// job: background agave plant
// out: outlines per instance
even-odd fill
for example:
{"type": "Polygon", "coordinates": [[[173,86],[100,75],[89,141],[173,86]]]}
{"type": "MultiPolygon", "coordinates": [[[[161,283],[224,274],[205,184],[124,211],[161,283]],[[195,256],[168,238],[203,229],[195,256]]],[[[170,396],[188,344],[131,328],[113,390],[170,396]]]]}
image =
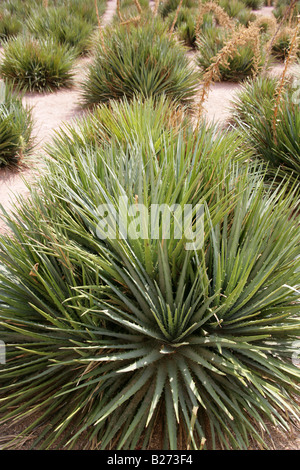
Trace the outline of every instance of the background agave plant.
{"type": "Polygon", "coordinates": [[[88,76],[82,86],[83,90],[82,96],[85,105],[93,105],[113,99],[118,100],[125,98],[132,99],[135,95],[140,94],[145,98],[158,97],[163,94],[176,101],[188,104],[195,95],[198,81],[198,74],[189,67],[189,63],[183,46],[177,43],[174,39],[170,38],[165,28],[160,22],[156,21],[140,25],[136,27],[132,25],[115,29],[105,36],[105,51],[102,44],[99,40],[94,63],[89,67],[88,76]]]}
{"type": "Polygon", "coordinates": [[[46,448],[56,442],[72,446],[85,430],[86,438],[95,440],[98,448],[131,449],[151,446],[152,434],[161,432],[163,448],[199,448],[210,434],[210,447],[247,448],[250,435],[263,444],[261,429],[266,429],[264,417],[288,430],[291,419],[296,421],[298,409],[293,395],[298,393],[299,369],[290,363],[294,338],[299,334],[298,304],[299,274],[299,230],[297,216],[290,213],[297,200],[294,190],[286,194],[287,187],[265,190],[262,169],[251,164],[237,133],[219,133],[212,127],[200,126],[196,133],[185,125],[181,131],[165,131],[156,147],[152,138],[131,139],[129,149],[124,139],[111,139],[97,148],[79,143],[76,153],[66,151],[53,155],[48,164],[48,172],[32,194],[32,202],[24,204],[17,212],[17,218],[6,216],[14,236],[1,238],[0,311],[0,333],[7,346],[7,364],[0,369],[1,419],[15,421],[39,412],[38,419],[27,428],[26,433],[47,420],[51,425],[39,431],[39,441],[46,448]],[[127,220],[140,230],[137,220],[142,204],[148,209],[152,203],[177,204],[192,204],[194,217],[196,203],[205,207],[203,244],[192,250],[185,250],[187,237],[175,238],[175,217],[170,217],[170,238],[163,233],[149,240],[129,234],[128,238],[98,237],[99,204],[106,203],[117,209],[120,195],[137,209],[127,220]]]}
{"type": "Polygon", "coordinates": [[[300,133],[300,119],[297,89],[293,87],[293,83],[287,83],[282,97],[280,103],[275,132],[273,124],[275,102],[276,98],[276,91],[278,88],[278,82],[276,78],[261,77],[253,82],[252,80],[245,84],[237,96],[233,103],[233,120],[236,126],[244,132],[246,141],[255,151],[258,156],[268,162],[270,173],[294,179],[298,178],[300,174],[300,143],[299,139],[300,133]]]}
{"type": "Polygon", "coordinates": [[[58,88],[71,86],[73,77],[72,70],[75,58],[74,53],[65,45],[60,44],[50,39],[35,40],[29,36],[19,36],[5,43],[4,50],[4,56],[0,66],[0,75],[7,81],[15,84],[21,89],[25,91],[34,91],[38,92],[51,91],[58,88]]]}
{"type": "Polygon", "coordinates": [[[65,7],[51,7],[53,8],[43,9],[30,17],[27,22],[27,26],[30,32],[37,38],[44,37],[48,37],[60,44],[67,45],[71,48],[74,48],[78,55],[87,52],[90,38],[94,29],[94,25],[88,22],[83,18],[77,16],[70,10],[65,7]]]}
{"type": "Polygon", "coordinates": [[[263,4],[263,1],[261,0],[243,0],[243,2],[246,6],[247,7],[257,10],[261,8],[263,4]]]}
{"type": "Polygon", "coordinates": [[[12,86],[1,82],[0,85],[0,167],[15,164],[19,161],[20,157],[26,155],[31,151],[33,143],[32,134],[32,117],[30,107],[23,106],[22,101],[22,95],[15,90],[14,91],[12,86]]]}
{"type": "MultiPolygon", "coordinates": [[[[285,16],[286,12],[290,5],[290,1],[288,0],[277,0],[275,5],[275,9],[273,11],[274,16],[278,19],[280,20],[281,19],[285,16]]],[[[297,16],[300,12],[300,1],[298,1],[293,11],[292,17],[295,21],[297,17],[297,16]]],[[[289,19],[290,18],[286,19],[289,20],[289,19]]]]}
{"type": "MultiPolygon", "coordinates": [[[[228,58],[227,65],[220,65],[219,70],[219,79],[225,81],[241,81],[253,74],[255,66],[256,54],[253,45],[250,43],[242,45],[238,45],[234,54],[228,58]]],[[[221,28],[207,28],[199,37],[197,41],[198,54],[196,59],[199,66],[204,73],[214,61],[215,57],[225,45],[230,37],[227,31],[221,28]]],[[[259,59],[259,66],[263,65],[264,57],[262,49],[259,59]]]]}
{"type": "MultiPolygon", "coordinates": [[[[179,0],[167,0],[164,2],[160,3],[159,7],[159,11],[160,15],[164,18],[168,16],[171,12],[173,12],[177,10],[179,4],[179,0]]],[[[183,0],[182,6],[185,8],[196,8],[199,6],[198,5],[197,1],[193,0],[183,0]]]]}
{"type": "MultiPolygon", "coordinates": [[[[177,15],[177,18],[174,27],[176,33],[180,41],[184,42],[186,46],[194,48],[196,47],[196,23],[198,15],[198,10],[195,8],[182,7],[179,12],[178,15],[176,10],[171,12],[166,19],[168,23],[170,29],[172,25],[175,17],[177,15]]],[[[201,30],[204,30],[213,26],[213,16],[209,13],[204,13],[203,18],[201,26],[201,30]]]]}
{"type": "Polygon", "coordinates": [[[0,40],[5,40],[13,36],[15,36],[21,32],[23,28],[22,22],[18,19],[11,16],[8,12],[0,10],[0,40]]]}
{"type": "Polygon", "coordinates": [[[129,149],[135,148],[137,140],[140,144],[150,139],[153,143],[153,149],[160,149],[162,136],[169,130],[174,134],[176,130],[186,123],[186,118],[184,113],[184,109],[162,95],[159,99],[149,98],[147,101],[137,96],[130,103],[126,98],[120,102],[115,101],[111,101],[109,105],[105,104],[97,106],[83,118],[78,119],[73,123],[66,125],[57,132],[51,143],[47,147],[48,154],[57,160],[57,155],[70,152],[75,157],[81,146],[88,147],[95,149],[109,143],[115,138],[129,149]]]}

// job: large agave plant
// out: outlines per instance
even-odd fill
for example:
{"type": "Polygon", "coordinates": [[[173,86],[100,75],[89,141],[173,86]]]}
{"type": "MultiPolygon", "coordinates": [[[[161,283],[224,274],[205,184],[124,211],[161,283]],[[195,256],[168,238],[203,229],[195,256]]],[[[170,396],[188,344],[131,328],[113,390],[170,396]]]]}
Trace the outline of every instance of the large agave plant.
{"type": "Polygon", "coordinates": [[[17,218],[6,216],[14,236],[1,238],[0,313],[0,337],[7,345],[7,363],[0,368],[1,419],[15,421],[39,412],[38,418],[24,432],[28,435],[36,426],[51,423],[39,432],[40,445],[47,448],[54,442],[72,446],[83,433],[101,449],[130,449],[151,447],[153,432],[160,436],[162,448],[200,448],[210,435],[210,447],[247,448],[250,435],[263,444],[261,429],[267,430],[265,419],[286,429],[296,419],[299,369],[291,363],[293,343],[299,331],[299,227],[290,210],[295,204],[295,194],[279,188],[266,193],[260,168],[245,165],[241,139],[235,134],[221,135],[212,128],[201,126],[196,134],[188,128],[175,132],[165,131],[156,149],[150,136],[129,146],[115,139],[96,148],[84,145],[53,157],[49,162],[48,173],[32,194],[32,202],[18,209],[17,218]],[[163,230],[172,203],[180,209],[191,203],[193,228],[196,222],[196,203],[205,209],[203,241],[192,250],[185,250],[188,237],[176,238],[174,229],[178,220],[171,215],[169,237],[163,230]],[[142,210],[161,203],[165,204],[156,239],[135,235],[148,227],[140,217],[142,210]],[[111,215],[119,206],[120,196],[131,206],[131,212],[122,211],[119,221],[107,217],[107,237],[99,229],[99,204],[109,204],[111,215]],[[110,230],[114,225],[118,234],[122,235],[125,221],[137,230],[128,232],[128,237],[114,237],[110,230]]]}
{"type": "Polygon", "coordinates": [[[99,41],[95,55],[95,61],[89,68],[88,75],[83,85],[83,100],[86,105],[92,105],[108,101],[112,99],[120,100],[126,97],[130,100],[139,93],[145,98],[166,95],[175,101],[189,104],[196,92],[199,76],[191,68],[183,46],[177,43],[174,39],[170,38],[164,26],[159,21],[151,22],[137,26],[122,26],[107,33],[103,44],[99,41]]]}

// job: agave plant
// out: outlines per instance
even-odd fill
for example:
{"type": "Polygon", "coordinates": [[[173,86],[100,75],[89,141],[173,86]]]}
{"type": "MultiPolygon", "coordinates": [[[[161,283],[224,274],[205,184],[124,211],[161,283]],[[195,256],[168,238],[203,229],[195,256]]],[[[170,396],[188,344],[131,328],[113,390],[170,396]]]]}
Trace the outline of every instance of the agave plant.
{"type": "MultiPolygon", "coordinates": [[[[197,9],[193,8],[182,7],[177,16],[177,12],[176,10],[170,13],[167,18],[170,29],[176,16],[177,18],[174,27],[178,37],[187,46],[195,48],[196,46],[196,29],[197,9]]],[[[209,27],[213,27],[213,19],[211,13],[206,13],[203,18],[201,26],[201,30],[204,30],[209,27]]]]}
{"type": "Polygon", "coordinates": [[[11,16],[8,12],[4,11],[0,11],[0,40],[5,40],[13,36],[17,35],[22,31],[23,27],[21,21],[17,18],[11,16]]]}
{"type": "Polygon", "coordinates": [[[253,82],[251,80],[244,84],[233,103],[232,115],[235,126],[244,132],[245,138],[249,145],[254,148],[257,155],[265,160],[269,165],[270,172],[274,175],[274,170],[279,175],[294,179],[299,177],[300,173],[300,118],[297,89],[293,88],[293,83],[288,82],[280,102],[279,112],[276,121],[276,126],[274,130],[274,110],[278,83],[277,79],[268,77],[260,77],[253,82]]]}
{"type": "Polygon", "coordinates": [[[50,39],[35,40],[29,36],[19,36],[8,41],[4,44],[4,56],[0,66],[0,75],[7,81],[16,84],[21,89],[25,91],[34,91],[38,92],[51,91],[58,88],[71,86],[73,77],[72,70],[75,58],[74,53],[66,46],[61,45],[50,39]]]}
{"type": "Polygon", "coordinates": [[[190,447],[198,450],[210,434],[210,447],[247,448],[250,435],[263,444],[261,429],[266,429],[265,418],[287,430],[298,411],[294,395],[298,393],[299,369],[290,362],[294,340],[299,331],[298,306],[299,272],[299,223],[290,211],[295,202],[295,190],[286,195],[286,187],[266,193],[260,168],[246,163],[241,138],[235,133],[220,133],[212,127],[200,125],[196,133],[185,125],[180,132],[165,131],[156,149],[151,137],[126,144],[117,138],[96,148],[79,143],[76,154],[61,151],[48,162],[48,171],[27,203],[17,209],[17,217],[6,216],[13,235],[1,238],[0,311],[0,337],[7,345],[7,363],[0,368],[1,420],[19,421],[39,412],[38,418],[23,432],[25,436],[40,424],[51,424],[39,431],[39,445],[47,449],[54,443],[73,447],[82,433],[100,449],[130,449],[151,447],[153,433],[160,435],[162,447],[171,449],[190,447]],[[190,203],[192,228],[197,222],[197,203],[204,209],[202,241],[190,250],[185,246],[190,235],[174,236],[180,210],[190,203]],[[149,227],[141,212],[163,202],[162,217],[154,219],[158,222],[157,237],[143,237],[141,230],[149,227]],[[169,237],[164,230],[169,208],[175,204],[177,213],[170,216],[169,237]],[[101,204],[108,204],[106,232],[102,224],[101,204]],[[112,214],[119,208],[121,196],[124,206],[116,219],[112,214]],[[128,226],[127,237],[123,236],[125,222],[128,226]],[[115,225],[117,236],[110,232],[115,225]],[[127,201],[131,209],[124,211],[127,201]]]}
{"type": "Polygon", "coordinates": [[[31,16],[27,21],[27,26],[30,32],[37,38],[44,37],[48,37],[60,44],[66,45],[75,49],[76,53],[79,55],[87,52],[90,38],[94,29],[94,25],[87,22],[85,19],[75,15],[72,10],[68,10],[66,6],[54,7],[37,11],[35,15],[31,16]]]}
{"type": "MultiPolygon", "coordinates": [[[[179,0],[167,0],[165,1],[160,3],[159,7],[159,11],[160,15],[164,18],[168,16],[171,12],[173,12],[177,10],[179,4],[179,0]]],[[[192,8],[197,8],[198,6],[198,2],[194,0],[183,0],[182,6],[189,9],[192,8]]]]}
{"type": "Polygon", "coordinates": [[[32,127],[33,127],[31,110],[29,107],[22,105],[22,95],[16,90],[14,91],[12,86],[1,82],[0,85],[0,166],[12,165],[17,163],[21,157],[29,153],[32,149],[33,144],[32,133],[32,127]]]}
{"type": "Polygon", "coordinates": [[[251,24],[250,23],[255,21],[257,17],[256,16],[249,8],[244,8],[244,9],[240,11],[236,17],[239,23],[247,27],[251,24]]]}
{"type": "MultiPolygon", "coordinates": [[[[234,54],[229,57],[226,65],[221,64],[219,67],[219,79],[225,81],[231,81],[236,82],[241,81],[252,75],[254,71],[256,58],[256,53],[252,43],[250,42],[242,45],[238,45],[234,54]]],[[[202,71],[205,72],[210,66],[213,63],[216,56],[230,39],[228,32],[221,28],[207,28],[199,37],[197,41],[197,46],[199,51],[197,55],[197,63],[202,71]]],[[[264,60],[264,55],[262,49],[260,52],[260,57],[258,58],[259,66],[261,66],[264,60]]]]}
{"type": "Polygon", "coordinates": [[[226,12],[230,17],[237,18],[241,11],[242,12],[245,8],[245,4],[240,0],[219,0],[219,4],[226,12]]]}
{"type": "Polygon", "coordinates": [[[119,25],[120,21],[120,14],[122,18],[122,22],[130,21],[131,19],[136,18],[140,16],[143,22],[152,15],[149,2],[148,0],[139,0],[139,4],[141,9],[140,13],[138,12],[136,4],[131,0],[121,0],[119,7],[119,11],[116,12],[113,19],[113,22],[115,26],[119,25]]]}
{"type": "MultiPolygon", "coordinates": [[[[293,29],[289,27],[286,27],[281,30],[275,39],[272,45],[272,53],[277,59],[281,60],[285,60],[288,56],[291,44],[291,39],[293,35],[293,29]]],[[[297,53],[299,57],[300,55],[300,40],[298,40],[298,48],[297,53]]]]}
{"type": "Polygon", "coordinates": [[[198,81],[198,74],[190,68],[188,59],[185,54],[185,48],[174,40],[170,38],[164,26],[159,22],[149,22],[136,27],[132,25],[118,27],[105,36],[105,44],[99,41],[94,62],[89,68],[87,78],[83,84],[83,101],[85,105],[92,105],[114,99],[120,100],[126,97],[131,100],[135,95],[140,94],[145,98],[153,96],[158,97],[163,94],[178,102],[189,104],[196,92],[198,81]]]}
{"type": "MultiPolygon", "coordinates": [[[[276,3],[275,8],[273,11],[275,18],[279,20],[283,19],[284,16],[286,16],[287,9],[288,9],[290,5],[290,1],[288,0],[277,0],[276,3]]],[[[300,2],[299,0],[296,4],[292,14],[292,17],[295,21],[300,12],[300,2]]]]}

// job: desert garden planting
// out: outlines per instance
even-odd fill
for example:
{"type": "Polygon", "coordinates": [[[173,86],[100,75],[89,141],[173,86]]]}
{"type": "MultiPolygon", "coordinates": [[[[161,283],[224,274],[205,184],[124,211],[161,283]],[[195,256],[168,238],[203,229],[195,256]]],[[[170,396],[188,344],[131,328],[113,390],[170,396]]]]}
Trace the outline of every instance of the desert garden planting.
{"type": "Polygon", "coordinates": [[[299,228],[300,156],[300,2],[295,0],[154,0],[4,0],[0,9],[0,449],[195,450],[300,449],[299,419],[300,295],[300,232],[299,228]]]}

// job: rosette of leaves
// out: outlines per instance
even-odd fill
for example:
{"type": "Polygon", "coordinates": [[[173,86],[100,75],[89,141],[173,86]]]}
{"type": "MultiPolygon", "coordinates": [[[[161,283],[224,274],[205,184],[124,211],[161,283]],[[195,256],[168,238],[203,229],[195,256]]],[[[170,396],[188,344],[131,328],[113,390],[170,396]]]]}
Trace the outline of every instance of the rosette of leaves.
{"type": "Polygon", "coordinates": [[[295,190],[288,192],[286,187],[266,189],[261,168],[251,164],[238,134],[221,132],[200,124],[196,133],[185,125],[181,132],[164,132],[158,147],[154,148],[152,138],[130,141],[129,147],[117,138],[98,148],[79,144],[76,154],[60,152],[48,161],[48,170],[36,188],[31,190],[31,199],[18,209],[16,216],[6,216],[12,235],[1,238],[0,311],[0,333],[7,346],[7,363],[0,368],[1,417],[3,421],[33,418],[22,435],[27,436],[40,425],[38,443],[41,448],[75,446],[78,438],[83,436],[98,449],[121,449],[150,448],[154,432],[165,449],[212,447],[247,449],[250,436],[264,446],[262,430],[268,431],[267,420],[289,431],[292,422],[300,417],[295,397],[299,392],[299,370],[291,361],[299,328],[299,220],[291,212],[297,201],[295,190]],[[191,233],[175,236],[179,213],[187,204],[191,204],[191,227],[203,236],[192,249],[185,249],[191,233]],[[149,227],[146,214],[153,204],[164,204],[155,237],[145,238],[141,232],[149,227]],[[198,203],[204,209],[203,230],[197,231],[198,203]],[[165,231],[165,223],[170,215],[170,233],[165,231]],[[108,204],[107,214],[101,211],[102,204],[108,204]],[[126,222],[128,226],[127,237],[123,236],[126,222]],[[118,211],[121,196],[123,210],[118,211]],[[122,217],[113,217],[115,209],[122,217]],[[169,214],[172,206],[177,216],[169,214]],[[113,226],[120,236],[113,236],[113,226]]]}
{"type": "MultiPolygon", "coordinates": [[[[293,29],[289,27],[287,27],[282,29],[276,37],[272,45],[272,53],[275,57],[277,59],[282,61],[286,59],[289,53],[290,48],[291,44],[291,39],[293,35],[293,29]]],[[[297,55],[300,57],[300,40],[298,39],[297,55]]]]}
{"type": "MultiPolygon", "coordinates": [[[[176,11],[178,7],[179,3],[179,0],[167,0],[165,1],[160,3],[159,8],[159,12],[162,17],[165,18],[172,12],[176,11]]],[[[191,8],[197,8],[198,6],[198,2],[194,0],[183,0],[182,7],[191,8]]]]}

